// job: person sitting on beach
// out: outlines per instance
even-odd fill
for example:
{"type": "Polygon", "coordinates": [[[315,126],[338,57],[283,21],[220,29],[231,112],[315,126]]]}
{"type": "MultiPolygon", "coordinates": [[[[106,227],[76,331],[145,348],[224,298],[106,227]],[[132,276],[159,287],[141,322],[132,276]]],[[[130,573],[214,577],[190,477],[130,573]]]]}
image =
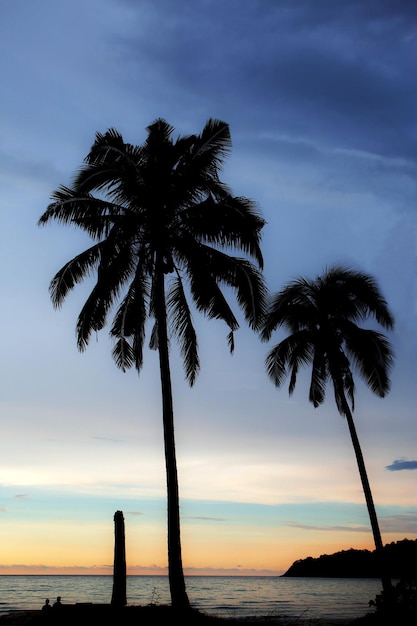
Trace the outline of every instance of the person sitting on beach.
{"type": "Polygon", "coordinates": [[[46,598],[45,603],[42,608],[42,611],[46,611],[52,608],[50,604],[49,598],[46,598]]]}
{"type": "Polygon", "coordinates": [[[60,608],[62,605],[61,600],[61,596],[58,596],[55,603],[54,603],[53,607],[56,608],[60,608]]]}

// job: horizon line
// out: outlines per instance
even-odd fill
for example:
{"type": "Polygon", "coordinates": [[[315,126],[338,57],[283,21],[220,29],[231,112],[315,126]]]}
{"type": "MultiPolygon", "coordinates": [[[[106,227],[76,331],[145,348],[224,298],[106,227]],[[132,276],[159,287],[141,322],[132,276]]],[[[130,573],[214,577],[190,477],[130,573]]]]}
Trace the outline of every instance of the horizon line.
{"type": "MultiPolygon", "coordinates": [[[[12,575],[43,576],[113,576],[113,566],[106,565],[98,566],[60,566],[28,565],[20,564],[4,565],[0,564],[0,576],[12,575]]],[[[286,570],[278,570],[247,568],[225,568],[197,567],[195,568],[184,568],[184,576],[213,576],[236,577],[241,576],[246,577],[255,576],[260,577],[277,576],[282,576],[286,570]]],[[[135,566],[131,567],[127,567],[127,576],[168,576],[168,567],[154,567],[135,566]]]]}

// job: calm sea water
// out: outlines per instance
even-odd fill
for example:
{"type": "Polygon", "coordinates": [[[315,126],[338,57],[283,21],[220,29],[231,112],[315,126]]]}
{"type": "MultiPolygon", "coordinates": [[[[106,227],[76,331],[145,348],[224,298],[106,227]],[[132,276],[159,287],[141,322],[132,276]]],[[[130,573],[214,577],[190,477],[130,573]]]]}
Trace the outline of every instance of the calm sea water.
{"type": "MultiPolygon", "coordinates": [[[[274,577],[250,577],[186,576],[187,593],[193,607],[210,614],[230,618],[252,617],[299,618],[356,618],[370,612],[369,603],[381,590],[381,582],[377,579],[290,578],[274,577]]],[[[110,603],[113,581],[112,576],[70,576],[0,575],[0,614],[13,611],[40,609],[47,597],[53,602],[59,594],[62,598],[63,603],[73,604],[77,602],[110,603]]],[[[168,580],[166,576],[127,576],[127,599],[129,605],[170,604],[168,580]]]]}

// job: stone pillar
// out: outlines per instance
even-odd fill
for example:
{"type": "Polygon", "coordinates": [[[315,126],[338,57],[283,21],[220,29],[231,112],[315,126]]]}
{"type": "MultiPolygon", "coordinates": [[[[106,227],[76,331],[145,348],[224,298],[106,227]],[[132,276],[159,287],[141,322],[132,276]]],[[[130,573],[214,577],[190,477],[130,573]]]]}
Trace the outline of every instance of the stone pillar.
{"type": "Polygon", "coordinates": [[[114,556],[113,587],[111,605],[122,607],[127,604],[126,591],[126,566],[125,543],[125,538],[124,519],[122,511],[116,511],[114,517],[114,527],[115,537],[114,556]]]}

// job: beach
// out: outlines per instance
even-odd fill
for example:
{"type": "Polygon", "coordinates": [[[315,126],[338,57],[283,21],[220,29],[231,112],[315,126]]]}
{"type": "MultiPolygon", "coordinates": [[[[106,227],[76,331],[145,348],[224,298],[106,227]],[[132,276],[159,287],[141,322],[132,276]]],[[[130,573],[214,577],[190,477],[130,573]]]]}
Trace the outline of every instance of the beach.
{"type": "Polygon", "coordinates": [[[46,612],[41,610],[33,611],[18,611],[0,616],[0,626],[89,626],[101,623],[111,623],[120,626],[154,626],[158,624],[180,624],[184,626],[257,626],[261,624],[281,626],[349,626],[364,623],[361,618],[353,620],[330,618],[295,618],[263,617],[242,619],[224,618],[209,615],[192,609],[187,612],[178,612],[170,606],[147,606],[139,607],[131,606],[119,608],[109,604],[99,605],[84,603],[72,605],[63,605],[58,609],[53,608],[46,612]]]}

